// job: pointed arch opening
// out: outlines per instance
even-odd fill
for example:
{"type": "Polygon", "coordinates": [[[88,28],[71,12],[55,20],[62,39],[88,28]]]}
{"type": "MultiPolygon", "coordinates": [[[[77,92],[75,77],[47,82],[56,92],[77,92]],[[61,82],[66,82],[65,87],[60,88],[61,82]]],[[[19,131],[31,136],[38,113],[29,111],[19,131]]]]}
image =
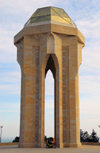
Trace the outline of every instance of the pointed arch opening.
{"type": "Polygon", "coordinates": [[[53,75],[51,71],[52,70],[48,70],[45,80],[45,136],[50,137],[54,137],[54,80],[53,75]]]}
{"type": "Polygon", "coordinates": [[[55,114],[56,109],[55,104],[55,88],[56,72],[56,68],[52,55],[49,55],[45,69],[45,136],[49,137],[53,137],[56,138],[55,127],[56,122],[55,121],[55,116],[56,112],[55,114]]]}

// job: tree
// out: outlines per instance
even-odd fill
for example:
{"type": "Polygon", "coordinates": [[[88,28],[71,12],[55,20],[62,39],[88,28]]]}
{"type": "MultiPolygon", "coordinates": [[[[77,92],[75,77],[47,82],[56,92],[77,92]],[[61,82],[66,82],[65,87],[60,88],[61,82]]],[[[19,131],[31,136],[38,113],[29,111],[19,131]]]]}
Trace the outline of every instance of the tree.
{"type": "Polygon", "coordinates": [[[84,131],[80,130],[80,141],[83,142],[88,142],[89,138],[89,135],[87,131],[84,131]]]}
{"type": "Polygon", "coordinates": [[[89,135],[87,131],[84,131],[80,130],[80,141],[83,142],[99,142],[99,139],[94,129],[93,129],[91,134],[89,135]]]}
{"type": "Polygon", "coordinates": [[[93,129],[91,134],[90,137],[90,142],[99,142],[99,139],[94,129],[93,129]]]}

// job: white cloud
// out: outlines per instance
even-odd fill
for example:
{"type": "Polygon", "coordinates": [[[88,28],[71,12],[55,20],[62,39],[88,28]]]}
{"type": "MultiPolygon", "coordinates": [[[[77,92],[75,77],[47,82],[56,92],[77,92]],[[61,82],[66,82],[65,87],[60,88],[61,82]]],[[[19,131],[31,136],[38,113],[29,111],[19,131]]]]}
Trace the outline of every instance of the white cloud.
{"type": "Polygon", "coordinates": [[[10,104],[6,102],[7,103],[1,103],[0,106],[0,112],[6,112],[4,113],[10,112],[8,113],[12,112],[10,113],[14,112],[17,112],[17,114],[20,110],[20,103],[19,102],[17,103],[12,103],[10,104]]]}
{"type": "Polygon", "coordinates": [[[10,31],[7,29],[3,27],[0,27],[0,36],[1,34],[0,41],[0,45],[1,43],[0,48],[2,50],[8,50],[9,52],[13,50],[14,46],[13,44],[12,46],[13,42],[14,30],[12,32],[11,28],[10,31]]]}
{"type": "Polygon", "coordinates": [[[100,78],[97,74],[97,76],[93,76],[89,75],[91,76],[80,76],[79,82],[80,84],[79,88],[80,86],[80,93],[83,94],[91,94],[92,96],[95,95],[99,95],[100,91],[100,78]]]}
{"type": "Polygon", "coordinates": [[[10,29],[10,31],[2,27],[0,29],[0,63],[4,63],[15,62],[16,61],[17,51],[15,50],[17,50],[14,45],[13,43],[14,31],[11,31],[10,29]]]}
{"type": "Polygon", "coordinates": [[[53,76],[51,71],[49,70],[47,73],[45,81],[45,95],[49,96],[50,95],[54,95],[54,81],[53,76]]]}
{"type": "Polygon", "coordinates": [[[100,100],[98,99],[92,98],[92,95],[91,98],[87,99],[89,98],[85,98],[83,101],[83,98],[80,102],[80,111],[82,116],[84,117],[84,115],[88,117],[86,118],[90,117],[88,118],[93,117],[94,117],[94,118],[98,116],[100,119],[100,100]]]}
{"type": "Polygon", "coordinates": [[[87,19],[83,20],[85,19],[77,21],[76,20],[77,24],[81,30],[84,35],[85,36],[87,37],[85,38],[90,38],[95,40],[96,41],[99,37],[100,39],[100,34],[99,36],[100,32],[100,21],[96,19],[98,18],[100,18],[100,16],[98,17],[97,15],[97,18],[94,18],[93,20],[93,18],[89,20],[87,19]]]}
{"type": "Polygon", "coordinates": [[[50,100],[45,100],[45,108],[48,112],[48,108],[50,110],[54,109],[54,99],[48,99],[50,100]]]}
{"type": "MultiPolygon", "coordinates": [[[[87,130],[89,133],[93,130],[91,129],[95,129],[98,135],[99,137],[100,135],[100,128],[99,130],[98,125],[100,125],[100,120],[99,122],[100,116],[100,100],[95,97],[94,98],[90,97],[89,99],[85,97],[85,98],[83,101],[81,98],[80,103],[80,126],[83,130],[87,130]]],[[[91,95],[92,97],[92,92],[91,95]]]]}
{"type": "Polygon", "coordinates": [[[43,1],[39,0],[38,1],[37,3],[37,0],[29,0],[31,1],[23,0],[16,0],[18,1],[11,0],[7,1],[5,0],[1,0],[0,4],[1,2],[0,8],[5,8],[7,12],[14,13],[14,14],[27,13],[32,14],[36,8],[48,6],[54,5],[57,1],[58,0],[41,0],[43,1]]]}
{"type": "Polygon", "coordinates": [[[19,83],[21,78],[21,72],[17,71],[11,71],[9,70],[8,72],[4,72],[1,74],[0,75],[0,82],[1,82],[8,83],[6,82],[11,83],[19,83]]]}
{"type": "Polygon", "coordinates": [[[87,72],[91,72],[95,74],[100,74],[100,20],[98,20],[100,17],[100,12],[95,12],[93,13],[92,14],[92,15],[84,19],[85,18],[81,18],[81,19],[76,21],[76,23],[78,26],[80,30],[83,34],[85,37],[86,41],[85,46],[82,51],[82,65],[80,69],[81,69],[81,73],[83,69],[84,70],[87,72]]]}
{"type": "Polygon", "coordinates": [[[11,85],[7,84],[8,85],[0,85],[0,87],[1,93],[6,95],[10,94],[19,95],[20,93],[20,86],[16,84],[11,85]]]}
{"type": "Polygon", "coordinates": [[[20,86],[21,82],[21,76],[20,72],[15,72],[17,71],[13,72],[9,72],[11,71],[7,72],[3,72],[1,75],[0,80],[0,85],[1,83],[0,87],[1,93],[4,93],[2,94],[6,93],[6,95],[11,94],[21,95],[20,94],[20,92],[21,88],[20,90],[21,84],[20,86]]]}

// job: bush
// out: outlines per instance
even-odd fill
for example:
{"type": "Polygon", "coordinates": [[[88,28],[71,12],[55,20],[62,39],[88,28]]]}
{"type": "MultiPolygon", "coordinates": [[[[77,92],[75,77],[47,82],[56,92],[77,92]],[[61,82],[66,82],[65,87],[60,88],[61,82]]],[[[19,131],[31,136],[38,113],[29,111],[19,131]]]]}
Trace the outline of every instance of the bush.
{"type": "Polygon", "coordinates": [[[19,137],[15,137],[15,139],[11,142],[19,142],[19,137]]]}

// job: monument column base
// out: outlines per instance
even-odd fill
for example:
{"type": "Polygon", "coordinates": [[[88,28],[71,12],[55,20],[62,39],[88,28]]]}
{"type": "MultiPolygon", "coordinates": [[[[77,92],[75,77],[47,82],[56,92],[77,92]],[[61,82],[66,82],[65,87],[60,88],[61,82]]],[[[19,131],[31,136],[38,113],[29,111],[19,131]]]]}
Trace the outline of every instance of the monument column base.
{"type": "Polygon", "coordinates": [[[82,144],[81,146],[81,143],[76,144],[72,143],[69,143],[65,144],[64,142],[63,147],[64,148],[68,147],[75,148],[81,148],[82,144]]]}
{"type": "Polygon", "coordinates": [[[36,143],[38,144],[32,143],[23,143],[25,144],[19,143],[18,147],[21,148],[44,148],[44,144],[41,144],[43,145],[36,143]]]}
{"type": "Polygon", "coordinates": [[[67,143],[67,147],[76,148],[81,148],[81,143],[76,144],[72,143],[68,144],[67,143]]]}

